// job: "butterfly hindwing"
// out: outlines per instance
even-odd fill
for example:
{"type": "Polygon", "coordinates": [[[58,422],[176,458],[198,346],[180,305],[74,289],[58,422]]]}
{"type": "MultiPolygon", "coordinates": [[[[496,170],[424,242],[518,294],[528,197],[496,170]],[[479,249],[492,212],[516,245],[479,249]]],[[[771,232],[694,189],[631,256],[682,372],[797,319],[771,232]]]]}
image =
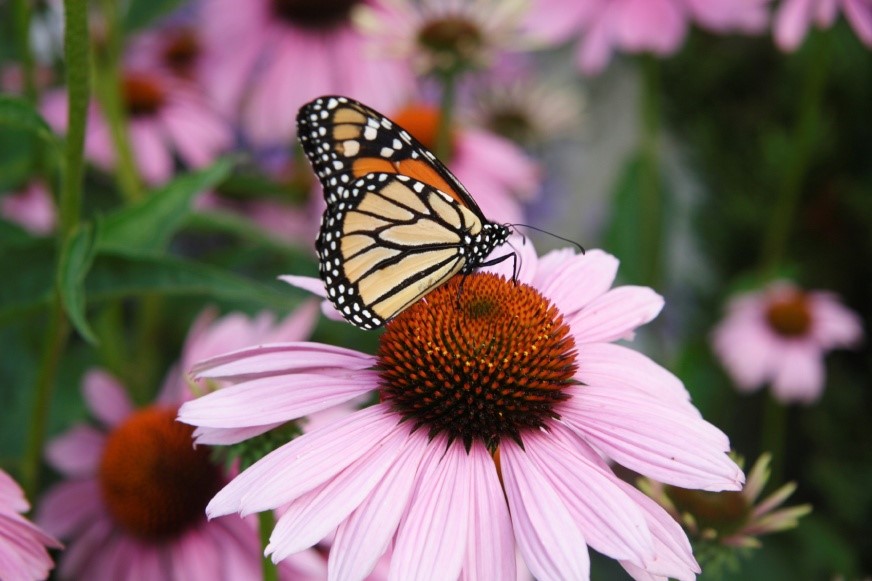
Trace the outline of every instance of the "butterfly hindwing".
{"type": "Polygon", "coordinates": [[[323,187],[327,205],[317,243],[320,272],[330,301],[348,321],[366,330],[380,326],[459,272],[472,272],[494,248],[507,240],[509,228],[487,221],[467,191],[442,163],[402,128],[366,106],[346,97],[326,96],[306,104],[297,115],[299,139],[323,187]]]}

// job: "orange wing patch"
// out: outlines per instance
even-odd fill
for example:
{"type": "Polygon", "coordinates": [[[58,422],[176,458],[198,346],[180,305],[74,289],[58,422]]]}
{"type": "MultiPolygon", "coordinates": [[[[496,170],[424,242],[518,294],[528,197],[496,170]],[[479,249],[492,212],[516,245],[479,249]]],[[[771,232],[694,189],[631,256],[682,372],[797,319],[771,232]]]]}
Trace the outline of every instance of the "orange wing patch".
{"type": "Polygon", "coordinates": [[[465,205],[464,200],[439,173],[435,170],[431,164],[420,159],[405,159],[394,162],[382,158],[372,157],[362,157],[353,161],[352,172],[355,178],[360,178],[369,173],[390,173],[408,176],[438,189],[452,197],[458,204],[465,205]]]}

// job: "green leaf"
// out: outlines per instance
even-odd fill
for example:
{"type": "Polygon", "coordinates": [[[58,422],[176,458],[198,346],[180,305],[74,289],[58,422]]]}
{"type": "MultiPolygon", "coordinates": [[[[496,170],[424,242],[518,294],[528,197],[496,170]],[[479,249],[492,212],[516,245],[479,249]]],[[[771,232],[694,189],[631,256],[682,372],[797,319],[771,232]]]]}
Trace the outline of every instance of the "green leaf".
{"type": "Polygon", "coordinates": [[[613,203],[611,220],[605,235],[605,248],[621,259],[621,277],[626,280],[640,282],[645,270],[642,264],[644,254],[642,250],[641,225],[642,217],[639,210],[639,199],[638,187],[641,176],[641,161],[638,155],[633,155],[625,164],[612,194],[613,203]]]}
{"type": "Polygon", "coordinates": [[[0,252],[3,252],[7,246],[16,246],[28,243],[33,238],[27,231],[18,225],[11,222],[0,220],[0,252]]]}
{"type": "Polygon", "coordinates": [[[213,187],[227,177],[233,164],[233,160],[225,158],[205,169],[180,176],[162,188],[146,196],[144,200],[136,204],[117,211],[105,217],[98,243],[99,250],[114,250],[128,253],[159,254],[165,249],[170,239],[183,224],[191,211],[191,201],[196,194],[213,187]]]}
{"type": "Polygon", "coordinates": [[[55,249],[53,240],[32,238],[27,244],[17,245],[6,245],[1,249],[3,260],[0,260],[0,278],[3,282],[0,286],[0,322],[17,315],[22,315],[49,304],[54,291],[55,271],[55,249]]]}
{"type": "Polygon", "coordinates": [[[126,31],[131,32],[145,28],[151,25],[156,21],[172,12],[182,4],[181,0],[132,0],[124,17],[124,27],[126,31]]]}
{"type": "Polygon", "coordinates": [[[85,280],[94,258],[95,246],[94,242],[95,238],[93,230],[90,225],[82,224],[70,233],[63,245],[59,262],[57,279],[61,300],[72,324],[83,338],[91,344],[97,344],[97,338],[87,322],[85,313],[86,305],[84,288],[85,280]]]}
{"type": "Polygon", "coordinates": [[[6,126],[30,131],[52,146],[55,151],[59,151],[59,140],[44,119],[32,105],[22,98],[5,95],[0,95],[0,126],[6,126]]]}
{"type": "Polygon", "coordinates": [[[289,244],[250,220],[229,212],[219,211],[206,211],[189,214],[185,227],[200,231],[229,234],[238,238],[267,248],[279,254],[299,262],[311,261],[313,259],[297,246],[289,244]]]}
{"type": "Polygon", "coordinates": [[[132,254],[101,253],[95,260],[86,284],[87,295],[91,301],[120,298],[153,293],[169,296],[198,296],[217,300],[234,301],[285,312],[298,304],[302,294],[279,282],[269,285],[255,281],[206,265],[170,256],[151,256],[132,254]]]}

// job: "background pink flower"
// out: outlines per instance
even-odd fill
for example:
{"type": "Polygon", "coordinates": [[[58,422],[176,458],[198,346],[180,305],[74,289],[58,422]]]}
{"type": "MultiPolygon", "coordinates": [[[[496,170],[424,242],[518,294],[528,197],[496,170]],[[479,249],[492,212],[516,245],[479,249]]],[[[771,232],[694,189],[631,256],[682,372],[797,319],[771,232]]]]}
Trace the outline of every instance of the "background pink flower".
{"type": "Polygon", "coordinates": [[[55,227],[57,218],[55,205],[51,194],[43,182],[31,181],[21,192],[4,194],[0,199],[0,213],[6,219],[16,223],[33,233],[39,235],[45,235],[51,233],[55,227]]]}
{"type": "Polygon", "coordinates": [[[14,581],[18,580],[23,581],[45,579],[54,565],[47,548],[62,548],[60,543],[27,520],[21,514],[27,512],[30,507],[20,487],[7,473],[0,469],[0,579],[14,581]]]}
{"type": "MultiPolygon", "coordinates": [[[[128,119],[128,133],[136,164],[144,180],[151,185],[167,181],[175,171],[174,154],[190,166],[196,168],[208,165],[233,144],[233,134],[228,124],[209,104],[193,85],[161,70],[130,69],[123,71],[122,96],[128,119]]],[[[90,108],[85,148],[88,158],[104,171],[111,171],[116,163],[116,154],[109,128],[97,105],[90,108]]],[[[67,96],[64,91],[55,91],[45,96],[42,107],[43,116],[56,130],[62,132],[66,130],[67,96]]]]}
{"type": "Polygon", "coordinates": [[[326,2],[312,2],[296,0],[250,0],[242,11],[234,0],[206,0],[201,3],[202,33],[204,44],[204,73],[210,93],[224,112],[238,116],[244,131],[254,144],[262,146],[288,144],[295,133],[295,115],[300,106],[313,98],[326,94],[341,94],[362,100],[374,108],[383,110],[392,108],[412,88],[412,77],[404,63],[370,54],[366,39],[352,26],[351,13],[361,2],[354,0],[333,0],[326,2]]]}
{"type": "Polygon", "coordinates": [[[783,0],[775,15],[774,34],[777,45],[784,51],[795,51],[803,41],[812,23],[820,28],[828,28],[832,26],[840,10],[844,13],[849,23],[860,40],[868,47],[872,48],[872,1],[868,0],[783,0]]]}
{"type": "Polygon", "coordinates": [[[730,300],[725,317],[712,333],[713,349],[741,391],[749,392],[758,389],[767,382],[771,383],[774,397],[783,403],[812,403],[821,397],[825,382],[823,355],[829,350],[856,345],[862,339],[862,326],[859,318],[855,313],[844,307],[833,294],[817,291],[804,291],[787,282],[775,282],[764,290],[739,295],[730,300]]]}

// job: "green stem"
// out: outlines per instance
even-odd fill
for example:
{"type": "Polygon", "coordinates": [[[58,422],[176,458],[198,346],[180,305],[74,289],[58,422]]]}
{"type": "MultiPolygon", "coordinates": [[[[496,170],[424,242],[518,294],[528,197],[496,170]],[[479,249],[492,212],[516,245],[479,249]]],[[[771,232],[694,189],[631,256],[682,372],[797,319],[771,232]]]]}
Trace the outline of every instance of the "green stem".
{"type": "Polygon", "coordinates": [[[765,274],[771,274],[779,265],[783,258],[790,236],[791,226],[794,221],[799,198],[812,156],[815,140],[818,135],[821,124],[821,111],[828,64],[827,57],[828,34],[824,33],[818,37],[819,45],[812,51],[811,62],[805,68],[805,75],[801,91],[799,116],[790,141],[792,145],[782,177],[774,210],[762,244],[761,268],[765,274]]]}
{"type": "Polygon", "coordinates": [[[767,399],[764,410],[762,442],[761,453],[770,452],[772,456],[770,482],[782,482],[783,474],[787,420],[787,407],[770,395],[767,399]]]}
{"type": "Polygon", "coordinates": [[[640,116],[641,124],[641,160],[639,189],[640,239],[642,246],[640,254],[644,270],[642,283],[657,288],[661,283],[663,197],[661,186],[659,147],[660,115],[661,110],[660,95],[660,74],[658,61],[654,57],[644,56],[641,62],[641,90],[640,116]]]}
{"type": "Polygon", "coordinates": [[[51,308],[49,324],[34,388],[35,397],[28,427],[27,442],[21,472],[21,482],[27,498],[34,499],[38,488],[40,468],[48,415],[55,385],[58,366],[68,338],[70,329],[68,321],[62,307],[59,295],[56,292],[51,308]]]}
{"type": "Polygon", "coordinates": [[[446,163],[451,154],[451,129],[453,120],[454,106],[456,94],[456,74],[452,73],[446,73],[441,77],[442,83],[442,93],[440,105],[439,119],[434,147],[436,157],[446,163]]]}
{"type": "MultiPolygon", "coordinates": [[[[262,548],[265,550],[269,542],[270,536],[275,525],[275,519],[272,511],[265,511],[258,514],[259,525],[261,544],[262,548]]],[[[270,557],[264,556],[262,559],[262,567],[263,581],[278,581],[278,576],[277,566],[272,561],[270,557]]]]}
{"type": "Polygon", "coordinates": [[[59,205],[62,240],[66,237],[79,223],[81,207],[81,193],[84,164],[84,145],[90,95],[90,71],[87,0],[65,0],[65,53],[68,96],[68,123],[64,157],[65,165],[59,205]]]}
{"type": "Polygon", "coordinates": [[[134,376],[129,375],[125,378],[131,392],[131,397],[137,402],[144,405],[154,397],[155,389],[159,382],[159,334],[161,327],[163,304],[162,297],[158,294],[148,294],[143,296],[135,316],[135,324],[136,334],[133,345],[136,356],[136,364],[131,366],[134,376]]]}
{"type": "Polygon", "coordinates": [[[17,50],[22,69],[24,95],[32,104],[37,104],[39,99],[38,88],[36,81],[36,68],[29,42],[29,34],[31,22],[32,9],[30,0],[14,0],[13,5],[15,28],[17,35],[17,50]]]}
{"type": "Polygon", "coordinates": [[[101,9],[106,30],[104,42],[98,51],[99,59],[96,69],[97,83],[97,96],[103,113],[109,126],[111,136],[116,154],[116,176],[121,193],[128,203],[140,200],[143,195],[141,181],[135,161],[127,129],[127,117],[123,102],[121,75],[118,55],[120,54],[122,43],[116,0],[102,0],[101,9]]]}

